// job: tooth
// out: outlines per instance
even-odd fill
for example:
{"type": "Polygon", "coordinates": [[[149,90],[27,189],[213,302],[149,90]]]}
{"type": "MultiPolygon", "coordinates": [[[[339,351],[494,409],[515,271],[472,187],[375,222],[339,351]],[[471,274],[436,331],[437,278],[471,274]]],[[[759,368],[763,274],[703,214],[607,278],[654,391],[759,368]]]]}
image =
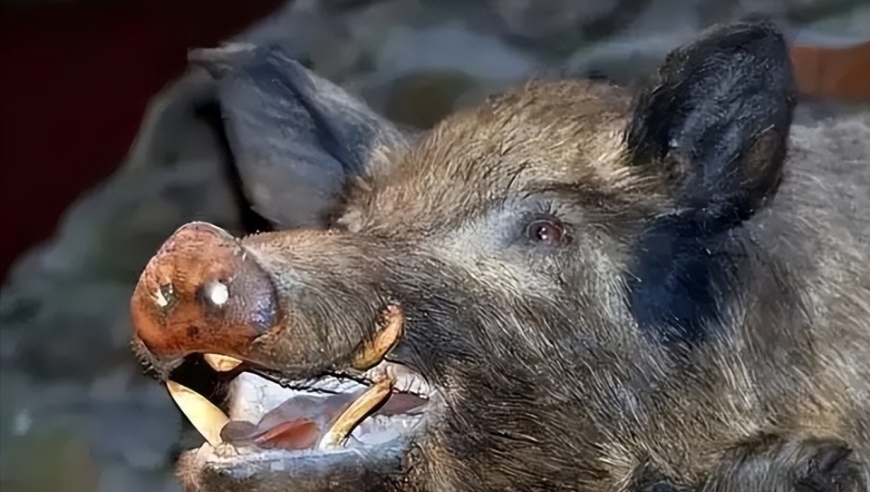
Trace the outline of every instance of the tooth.
{"type": "Polygon", "coordinates": [[[321,439],[319,449],[326,449],[338,447],[344,442],[353,430],[375,407],[389,396],[392,390],[393,384],[392,379],[384,379],[370,387],[346,409],[321,439]]]}
{"type": "Polygon", "coordinates": [[[367,370],[379,363],[387,354],[397,344],[403,333],[404,323],[404,317],[400,309],[395,306],[390,306],[387,311],[386,316],[387,325],[377,333],[373,340],[364,342],[354,358],[353,367],[359,370],[367,370]]]}
{"type": "Polygon", "coordinates": [[[413,381],[403,375],[398,377],[396,381],[396,389],[400,392],[408,392],[412,387],[413,381]]]}
{"type": "Polygon", "coordinates": [[[208,365],[218,372],[227,372],[237,367],[242,364],[242,361],[233,357],[209,353],[203,355],[204,360],[208,363],[208,365]]]}
{"type": "Polygon", "coordinates": [[[215,447],[222,443],[220,435],[222,429],[230,419],[218,408],[205,398],[194,391],[178,383],[167,380],[166,385],[170,395],[185,415],[211,446],[215,447]]]}

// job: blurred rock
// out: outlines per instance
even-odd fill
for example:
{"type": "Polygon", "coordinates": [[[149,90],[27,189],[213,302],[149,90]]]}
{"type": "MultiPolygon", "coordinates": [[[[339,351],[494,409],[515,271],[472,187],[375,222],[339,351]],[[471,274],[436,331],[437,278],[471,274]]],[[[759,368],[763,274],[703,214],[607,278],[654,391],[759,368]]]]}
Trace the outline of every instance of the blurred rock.
{"type": "MultiPolygon", "coordinates": [[[[736,0],[737,15],[744,15],[748,13],[766,15],[776,19],[780,19],[798,23],[812,22],[822,18],[853,9],[858,6],[867,5],[866,0],[736,0]]],[[[715,0],[707,0],[707,3],[715,3],[715,0]]]]}
{"type": "Polygon", "coordinates": [[[822,46],[832,48],[843,48],[863,43],[870,42],[870,2],[862,2],[853,8],[834,12],[822,18],[794,27],[791,39],[793,43],[804,46],[822,46]]]}
{"type": "Polygon", "coordinates": [[[171,474],[171,454],[177,443],[181,417],[161,387],[144,378],[128,364],[106,371],[106,379],[96,384],[103,388],[94,388],[82,383],[53,381],[31,376],[6,368],[0,374],[0,392],[4,408],[0,416],[0,439],[2,443],[0,484],[14,484],[13,490],[90,492],[139,491],[154,491],[153,483],[164,483],[171,474]],[[127,488],[106,488],[107,470],[125,470],[127,488]],[[47,463],[58,466],[46,474],[44,467],[47,463]]]}
{"type": "MultiPolygon", "coordinates": [[[[645,12],[655,0],[562,0],[544,1],[522,0],[490,0],[488,3],[492,8],[500,33],[510,41],[524,47],[556,57],[562,57],[588,43],[614,35],[645,12]]],[[[687,0],[684,4],[690,6],[692,2],[687,0]]]]}
{"type": "Polygon", "coordinates": [[[600,21],[620,9],[624,10],[628,8],[623,0],[555,0],[542,2],[537,0],[493,0],[489,3],[495,14],[503,23],[508,32],[524,37],[535,38],[546,36],[564,35],[577,31],[582,31],[584,27],[600,21]]]}
{"type": "Polygon", "coordinates": [[[79,437],[62,434],[27,439],[15,438],[4,441],[4,446],[13,446],[17,449],[15,455],[7,455],[8,462],[4,463],[0,477],[0,483],[4,492],[43,492],[47,491],[78,492],[98,492],[100,471],[90,455],[87,444],[79,437]]]}
{"type": "Polygon", "coordinates": [[[430,128],[446,116],[453,112],[460,97],[476,85],[474,79],[462,72],[447,70],[434,70],[425,72],[418,71],[397,79],[390,84],[386,103],[385,116],[394,121],[422,129],[430,128]]]}
{"type": "Polygon", "coordinates": [[[416,30],[409,28],[397,28],[392,30],[377,59],[375,66],[377,71],[394,76],[402,76],[422,70],[453,70],[465,73],[472,77],[516,80],[534,75],[533,70],[542,66],[534,58],[511,47],[500,39],[475,32],[455,21],[432,27],[416,30]]]}
{"type": "Polygon", "coordinates": [[[242,41],[258,45],[277,45],[301,59],[308,60],[320,76],[339,83],[359,72],[373,69],[372,62],[387,40],[393,28],[412,22],[424,22],[426,17],[417,0],[337,0],[331,1],[309,0],[291,1],[275,15],[265,18],[229,41],[242,41]]]}
{"type": "Polygon", "coordinates": [[[640,32],[627,32],[622,36],[600,42],[577,51],[564,62],[567,71],[581,75],[594,75],[603,76],[617,84],[632,85],[643,79],[639,76],[651,74],[669,51],[692,38],[696,30],[688,28],[682,29],[676,28],[670,32],[656,32],[652,34],[640,32]]]}

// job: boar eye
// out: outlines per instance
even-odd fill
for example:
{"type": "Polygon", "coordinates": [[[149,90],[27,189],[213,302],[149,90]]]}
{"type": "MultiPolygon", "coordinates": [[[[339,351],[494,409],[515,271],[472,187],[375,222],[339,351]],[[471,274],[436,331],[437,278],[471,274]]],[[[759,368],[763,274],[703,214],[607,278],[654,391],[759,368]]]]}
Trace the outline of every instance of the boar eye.
{"type": "Polygon", "coordinates": [[[527,229],[527,235],[532,241],[549,245],[558,245],[564,240],[564,229],[559,221],[551,219],[539,219],[531,222],[527,229]]]}

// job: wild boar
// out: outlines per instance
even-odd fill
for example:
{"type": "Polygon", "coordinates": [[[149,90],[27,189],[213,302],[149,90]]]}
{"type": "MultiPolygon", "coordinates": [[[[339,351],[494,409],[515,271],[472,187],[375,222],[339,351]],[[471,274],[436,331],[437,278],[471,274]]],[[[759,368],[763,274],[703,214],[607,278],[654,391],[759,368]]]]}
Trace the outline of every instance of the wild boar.
{"type": "MultiPolygon", "coordinates": [[[[438,492],[529,491],[868,491],[870,460],[870,160],[832,162],[799,138],[792,127],[796,97],[786,42],[774,26],[758,20],[713,27],[663,61],[656,82],[638,96],[600,80],[535,80],[451,116],[423,135],[404,135],[277,50],[256,51],[235,66],[255,84],[278,85],[288,92],[269,111],[303,112],[308,123],[294,127],[310,149],[292,158],[359,163],[335,173],[330,205],[315,204],[323,227],[295,227],[236,238],[213,224],[187,223],[168,239],[143,271],[131,302],[136,350],[209,442],[181,457],[177,472],[187,492],[359,491],[438,492]],[[214,404],[172,379],[174,370],[190,358],[203,358],[230,382],[214,404]]],[[[281,200],[281,188],[272,186],[265,194],[281,200]]]]}

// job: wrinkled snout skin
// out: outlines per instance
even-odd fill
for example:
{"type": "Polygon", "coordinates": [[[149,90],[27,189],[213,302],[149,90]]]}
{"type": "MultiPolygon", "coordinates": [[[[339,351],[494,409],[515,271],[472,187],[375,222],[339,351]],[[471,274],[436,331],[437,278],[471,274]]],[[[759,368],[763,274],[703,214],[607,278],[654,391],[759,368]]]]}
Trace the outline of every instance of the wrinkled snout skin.
{"type": "MultiPolygon", "coordinates": [[[[155,369],[167,371],[188,354],[213,352],[237,357],[292,381],[349,368],[359,344],[375,335],[385,308],[399,305],[405,317],[405,336],[387,357],[419,372],[443,399],[395,469],[364,460],[329,479],[306,481],[305,491],[394,490],[400,492],[569,491],[867,491],[870,472],[870,191],[854,184],[868,182],[869,162],[832,162],[791,134],[794,90],[783,38],[767,24],[739,24],[714,29],[664,62],[657,85],[636,98],[619,88],[589,80],[537,81],[490,99],[479,107],[449,117],[414,145],[373,151],[363,176],[353,182],[338,218],[325,230],[287,230],[235,238],[213,225],[192,222],[175,232],[146,268],[132,300],[137,343],[155,369]]],[[[281,472],[235,481],[232,471],[205,469],[187,454],[178,474],[189,491],[271,492],[281,490],[281,472]]]]}
{"type": "Polygon", "coordinates": [[[369,258],[389,259],[373,246],[344,235],[315,231],[253,235],[240,240],[214,225],[198,222],[184,225],[168,239],[146,267],[137,285],[131,304],[137,339],[150,355],[161,361],[154,365],[158,369],[194,353],[215,353],[236,357],[257,366],[278,371],[287,378],[303,379],[330,369],[346,368],[360,342],[372,337],[380,324],[380,317],[388,305],[388,298],[380,293],[382,271],[369,258]]]}

